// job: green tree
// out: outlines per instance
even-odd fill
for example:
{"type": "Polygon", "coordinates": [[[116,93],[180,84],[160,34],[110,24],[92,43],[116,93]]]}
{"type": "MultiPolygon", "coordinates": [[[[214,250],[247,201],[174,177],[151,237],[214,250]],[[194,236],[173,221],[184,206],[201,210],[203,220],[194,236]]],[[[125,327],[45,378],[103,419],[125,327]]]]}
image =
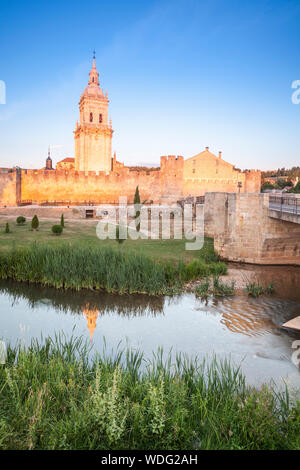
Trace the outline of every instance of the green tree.
{"type": "Polygon", "coordinates": [[[116,241],[120,244],[122,244],[125,240],[124,238],[120,238],[120,228],[118,225],[116,228],[116,241]]]}
{"type": "Polygon", "coordinates": [[[264,182],[261,187],[261,191],[263,192],[264,190],[271,189],[275,189],[275,186],[273,185],[269,182],[264,182]]]}
{"type": "Polygon", "coordinates": [[[39,221],[37,215],[34,215],[34,216],[31,222],[31,226],[32,230],[38,230],[39,225],[39,221]]]}
{"type": "Polygon", "coordinates": [[[7,221],[5,229],[5,233],[10,233],[10,230],[8,222],[7,221]]]}
{"type": "Polygon", "coordinates": [[[64,214],[62,214],[61,217],[61,222],[60,223],[61,227],[65,228],[63,227],[65,227],[64,220],[64,214]]]}
{"type": "Polygon", "coordinates": [[[139,233],[140,229],[140,224],[139,220],[141,212],[141,210],[140,212],[141,206],[140,198],[139,189],[137,185],[134,198],[135,217],[136,223],[135,222],[136,227],[136,229],[139,233]]]}

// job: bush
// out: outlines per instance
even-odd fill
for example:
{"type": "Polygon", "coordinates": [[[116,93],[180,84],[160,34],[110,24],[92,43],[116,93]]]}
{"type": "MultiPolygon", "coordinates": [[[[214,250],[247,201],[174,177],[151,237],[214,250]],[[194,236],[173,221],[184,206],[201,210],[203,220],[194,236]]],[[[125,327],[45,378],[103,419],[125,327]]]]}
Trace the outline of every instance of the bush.
{"type": "Polygon", "coordinates": [[[24,225],[26,221],[26,218],[22,216],[18,216],[20,217],[17,217],[16,221],[18,225],[24,225]]]}
{"type": "Polygon", "coordinates": [[[60,223],[61,227],[65,228],[63,227],[65,227],[64,220],[64,214],[62,214],[61,217],[61,222],[60,223]]]}
{"type": "Polygon", "coordinates": [[[37,215],[34,215],[33,220],[32,218],[31,226],[32,230],[38,230],[39,225],[39,221],[37,215]]]}
{"type": "Polygon", "coordinates": [[[10,230],[8,222],[7,221],[5,229],[5,233],[10,233],[10,230]]]}
{"type": "Polygon", "coordinates": [[[61,225],[53,225],[52,228],[53,235],[54,234],[58,236],[62,234],[63,230],[63,226],[61,225]]]}

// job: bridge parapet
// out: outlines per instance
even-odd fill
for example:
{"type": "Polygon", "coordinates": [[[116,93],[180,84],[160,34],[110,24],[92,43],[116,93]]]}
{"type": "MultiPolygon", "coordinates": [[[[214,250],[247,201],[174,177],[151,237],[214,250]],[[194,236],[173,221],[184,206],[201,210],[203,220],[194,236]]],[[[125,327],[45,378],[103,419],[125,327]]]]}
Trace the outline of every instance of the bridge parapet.
{"type": "Polygon", "coordinates": [[[277,196],[269,195],[269,217],[273,218],[287,221],[293,223],[300,224],[300,198],[294,195],[286,196],[277,196]]]}

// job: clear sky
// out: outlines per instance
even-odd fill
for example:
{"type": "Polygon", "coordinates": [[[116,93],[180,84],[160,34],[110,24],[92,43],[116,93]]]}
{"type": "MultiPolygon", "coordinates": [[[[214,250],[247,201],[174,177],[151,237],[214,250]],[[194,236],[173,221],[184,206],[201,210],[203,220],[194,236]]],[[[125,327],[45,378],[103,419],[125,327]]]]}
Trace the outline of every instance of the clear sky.
{"type": "Polygon", "coordinates": [[[95,47],[101,87],[108,92],[114,134],[113,147],[119,160],[127,164],[158,163],[160,155],[175,154],[188,158],[200,152],[207,146],[215,153],[222,149],[224,159],[240,168],[257,168],[268,169],[300,165],[300,106],[292,103],[292,82],[300,79],[300,0],[168,0],[111,1],[43,0],[6,2],[2,0],[0,18],[0,79],[6,83],[6,104],[0,104],[0,166],[44,167],[48,144],[53,145],[52,154],[54,162],[74,154],[73,132],[78,115],[78,101],[87,81],[92,62],[92,52],[95,47]]]}

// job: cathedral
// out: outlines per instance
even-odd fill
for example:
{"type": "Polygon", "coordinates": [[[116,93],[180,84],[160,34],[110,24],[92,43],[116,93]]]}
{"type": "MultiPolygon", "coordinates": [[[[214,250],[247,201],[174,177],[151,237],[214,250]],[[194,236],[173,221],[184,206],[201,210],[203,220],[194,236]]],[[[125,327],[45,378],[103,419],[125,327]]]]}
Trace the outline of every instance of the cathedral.
{"type": "Polygon", "coordinates": [[[112,156],[112,142],[113,130],[108,110],[109,102],[107,94],[101,89],[94,55],[88,83],[80,97],[79,106],[79,116],[74,133],[75,147],[75,158],[68,157],[57,163],[54,169],[49,150],[45,167],[41,169],[0,168],[0,204],[9,206],[22,205],[82,205],[117,204],[120,196],[127,196],[129,202],[133,201],[136,186],[139,186],[141,198],[156,203],[174,203],[185,198],[203,196],[207,192],[260,192],[261,180],[261,172],[257,170],[242,171],[224,160],[220,151],[217,157],[206,147],[203,151],[185,160],[182,156],[169,155],[160,157],[160,167],[151,168],[127,166],[117,161],[116,156],[112,156]]]}

